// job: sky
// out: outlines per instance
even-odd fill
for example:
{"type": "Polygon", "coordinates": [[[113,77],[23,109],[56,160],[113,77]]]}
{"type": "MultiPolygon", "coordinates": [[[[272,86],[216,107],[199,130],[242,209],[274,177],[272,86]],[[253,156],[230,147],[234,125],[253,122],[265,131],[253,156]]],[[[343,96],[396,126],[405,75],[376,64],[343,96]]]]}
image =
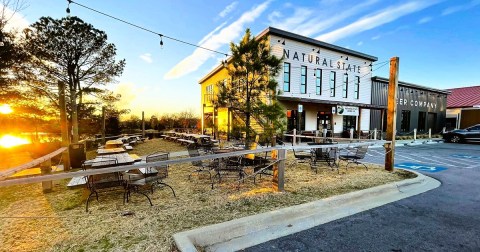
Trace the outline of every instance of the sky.
{"type": "MultiPolygon", "coordinates": [[[[248,27],[256,35],[270,26],[378,57],[378,63],[387,61],[392,57],[400,57],[399,80],[438,89],[480,85],[480,73],[476,61],[480,54],[480,0],[406,0],[402,1],[376,0],[351,1],[347,0],[293,1],[268,0],[264,1],[241,0],[217,1],[183,0],[179,1],[159,0],[73,0],[78,3],[166,36],[220,52],[216,53],[162,37],[163,47],[159,36],[120,22],[74,4],[70,4],[71,16],[76,16],[107,33],[109,42],[117,46],[117,59],[126,59],[126,67],[122,75],[109,88],[122,95],[121,107],[130,109],[132,114],[140,116],[143,110],[146,117],[190,110],[199,115],[201,110],[199,80],[225,59],[224,53],[229,53],[229,42],[238,42],[248,27]]],[[[28,4],[11,22],[11,26],[21,28],[33,23],[43,16],[61,18],[66,16],[67,0],[26,0],[28,4]]],[[[389,77],[388,64],[380,69],[374,69],[373,76],[389,77]]]]}

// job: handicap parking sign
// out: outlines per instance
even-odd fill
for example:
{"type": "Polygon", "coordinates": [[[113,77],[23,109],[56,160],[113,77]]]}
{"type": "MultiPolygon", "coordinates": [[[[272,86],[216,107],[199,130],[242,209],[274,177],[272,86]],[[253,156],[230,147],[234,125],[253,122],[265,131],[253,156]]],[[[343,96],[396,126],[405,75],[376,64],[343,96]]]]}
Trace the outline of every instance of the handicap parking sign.
{"type": "Polygon", "coordinates": [[[455,158],[471,159],[480,159],[480,156],[469,155],[465,154],[452,154],[451,156],[455,158]]]}
{"type": "Polygon", "coordinates": [[[399,168],[403,168],[413,170],[427,172],[438,172],[448,169],[444,167],[442,167],[431,165],[425,164],[407,163],[401,163],[399,164],[395,164],[395,167],[399,168]]]}

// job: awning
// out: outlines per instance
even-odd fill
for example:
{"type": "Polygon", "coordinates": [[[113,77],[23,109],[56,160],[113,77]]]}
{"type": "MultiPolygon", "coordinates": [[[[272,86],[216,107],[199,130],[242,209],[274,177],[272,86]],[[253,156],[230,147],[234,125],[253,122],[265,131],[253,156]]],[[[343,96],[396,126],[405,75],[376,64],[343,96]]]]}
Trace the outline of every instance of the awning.
{"type": "Polygon", "coordinates": [[[290,101],[302,103],[308,103],[323,104],[336,105],[351,106],[355,106],[363,108],[374,109],[386,109],[387,107],[388,106],[380,105],[376,105],[360,103],[346,102],[340,101],[336,101],[317,99],[298,97],[279,96],[277,97],[279,101],[290,101]]]}

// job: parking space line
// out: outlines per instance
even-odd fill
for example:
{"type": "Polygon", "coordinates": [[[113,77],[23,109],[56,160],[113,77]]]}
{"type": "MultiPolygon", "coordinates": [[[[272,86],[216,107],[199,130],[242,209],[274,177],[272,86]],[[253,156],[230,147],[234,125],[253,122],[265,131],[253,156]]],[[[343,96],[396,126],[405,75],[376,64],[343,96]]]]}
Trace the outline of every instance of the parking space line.
{"type": "Polygon", "coordinates": [[[456,164],[464,166],[468,166],[476,164],[474,163],[469,163],[464,161],[466,160],[462,160],[447,158],[435,156],[432,156],[432,158],[441,158],[442,160],[450,162],[456,164]]]}
{"type": "Polygon", "coordinates": [[[478,164],[478,161],[475,161],[464,158],[460,158],[450,157],[451,160],[456,160],[457,162],[460,161],[473,164],[478,164]]]}
{"type": "Polygon", "coordinates": [[[411,156],[424,159],[434,163],[437,164],[441,164],[443,165],[455,167],[455,165],[450,164],[436,160],[428,158],[422,156],[418,156],[413,154],[410,154],[411,156]]]}

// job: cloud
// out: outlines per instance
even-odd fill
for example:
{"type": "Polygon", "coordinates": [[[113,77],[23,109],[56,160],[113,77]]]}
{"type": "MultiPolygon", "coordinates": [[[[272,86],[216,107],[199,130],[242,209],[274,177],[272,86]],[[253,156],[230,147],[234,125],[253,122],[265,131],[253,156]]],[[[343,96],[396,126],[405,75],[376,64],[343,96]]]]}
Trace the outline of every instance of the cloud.
{"type": "Polygon", "coordinates": [[[393,21],[403,16],[419,11],[432,5],[438,3],[438,1],[412,1],[407,3],[397,6],[387,8],[371,16],[364,17],[359,20],[352,23],[343,27],[333,31],[316,37],[316,39],[327,42],[332,43],[340,39],[360,33],[377,27],[382,25],[393,21]]]}
{"type": "Polygon", "coordinates": [[[362,46],[363,45],[363,41],[359,41],[357,44],[357,46],[362,46]]]}
{"type": "Polygon", "coordinates": [[[371,40],[376,40],[382,37],[380,36],[382,35],[377,35],[373,37],[372,36],[371,40]]]}
{"type": "Polygon", "coordinates": [[[480,0],[472,0],[467,4],[454,6],[446,8],[442,13],[442,16],[444,16],[452,14],[457,12],[462,11],[468,10],[480,4],[480,0]]]}
{"type": "Polygon", "coordinates": [[[281,14],[277,12],[276,15],[272,13],[269,17],[269,21],[270,21],[272,26],[277,28],[286,30],[291,31],[293,31],[293,28],[298,26],[300,25],[310,18],[310,16],[314,13],[313,10],[305,8],[295,8],[294,13],[293,15],[287,18],[280,21],[275,19],[281,17],[281,14]]]}
{"type": "Polygon", "coordinates": [[[28,27],[30,23],[24,17],[24,16],[17,12],[15,13],[10,9],[7,7],[3,6],[3,4],[0,4],[0,13],[3,17],[3,18],[7,20],[7,24],[4,26],[5,31],[13,31],[15,30],[20,31],[28,27]]]}
{"type": "Polygon", "coordinates": [[[286,19],[280,20],[280,18],[284,16],[278,11],[272,12],[269,16],[269,21],[272,26],[306,36],[311,36],[317,34],[350,17],[363,11],[368,7],[379,1],[380,0],[368,0],[350,7],[346,7],[337,0],[328,0],[320,2],[320,7],[317,11],[310,8],[296,8],[292,16],[286,19]],[[335,15],[331,15],[330,13],[335,13],[335,15]]]}
{"type": "Polygon", "coordinates": [[[418,24],[423,24],[429,22],[434,18],[431,17],[425,17],[421,19],[418,21],[418,24]]]}
{"type": "Polygon", "coordinates": [[[233,11],[238,4],[238,2],[236,1],[234,2],[233,2],[229,5],[223,10],[219,13],[219,17],[223,18],[232,11],[233,11]]]}
{"type": "MultiPolygon", "coordinates": [[[[242,14],[240,18],[221,30],[217,33],[212,35],[202,43],[199,46],[213,50],[217,50],[222,46],[228,44],[239,37],[244,31],[244,27],[245,25],[254,21],[264,12],[270,3],[270,0],[269,0],[261,4],[242,14]]],[[[204,49],[196,48],[193,53],[182,60],[166,73],[163,79],[173,79],[181,77],[195,71],[209,59],[214,57],[214,53],[204,49]]]]}
{"type": "Polygon", "coordinates": [[[151,57],[151,54],[149,53],[145,53],[139,56],[139,57],[144,61],[148,63],[152,63],[153,61],[151,57]]]}
{"type": "Polygon", "coordinates": [[[224,22],[218,26],[212,31],[201,39],[199,43],[198,41],[198,44],[202,44],[213,36],[213,34],[222,28],[228,23],[226,22],[224,22]]]}

